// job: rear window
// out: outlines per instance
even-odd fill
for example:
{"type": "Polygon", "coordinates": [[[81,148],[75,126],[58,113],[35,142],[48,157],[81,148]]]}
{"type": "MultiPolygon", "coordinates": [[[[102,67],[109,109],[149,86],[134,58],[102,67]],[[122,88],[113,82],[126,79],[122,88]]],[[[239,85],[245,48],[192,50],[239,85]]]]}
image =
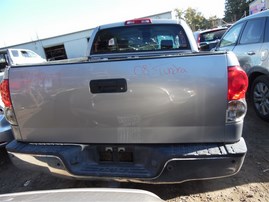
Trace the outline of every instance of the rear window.
{"type": "Polygon", "coordinates": [[[11,52],[14,58],[15,57],[19,57],[19,54],[17,50],[11,50],[11,52]]]}
{"type": "Polygon", "coordinates": [[[222,35],[224,34],[226,30],[216,30],[218,31],[214,31],[203,33],[200,35],[200,42],[209,42],[214,41],[220,39],[221,39],[222,35]]]}
{"type": "Polygon", "coordinates": [[[113,28],[105,29],[98,32],[94,40],[91,52],[91,54],[116,53],[124,52],[126,53],[130,52],[143,51],[148,51],[171,50],[183,50],[189,48],[189,43],[185,33],[183,29],[180,25],[168,25],[152,24],[150,25],[142,25],[128,26],[113,28]]]}
{"type": "Polygon", "coordinates": [[[21,51],[22,56],[28,58],[33,58],[38,56],[34,53],[29,51],[21,51]]]}

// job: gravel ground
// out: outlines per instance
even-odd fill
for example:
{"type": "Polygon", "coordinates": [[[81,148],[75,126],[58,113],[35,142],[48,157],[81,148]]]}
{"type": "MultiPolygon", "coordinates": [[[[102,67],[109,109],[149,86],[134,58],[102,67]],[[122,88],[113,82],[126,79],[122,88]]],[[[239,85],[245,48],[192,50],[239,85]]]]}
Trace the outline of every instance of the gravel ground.
{"type": "Polygon", "coordinates": [[[53,189],[91,187],[112,187],[131,188],[147,190],[153,192],[165,201],[186,201],[190,202],[203,201],[239,201],[244,202],[269,201],[269,124],[257,118],[254,112],[250,109],[245,120],[245,123],[243,135],[247,143],[248,151],[244,164],[240,172],[234,176],[225,178],[211,180],[195,181],[171,185],[156,185],[128,183],[80,181],[57,178],[43,173],[21,170],[12,165],[3,149],[0,152],[0,194],[27,191],[53,189]]]}

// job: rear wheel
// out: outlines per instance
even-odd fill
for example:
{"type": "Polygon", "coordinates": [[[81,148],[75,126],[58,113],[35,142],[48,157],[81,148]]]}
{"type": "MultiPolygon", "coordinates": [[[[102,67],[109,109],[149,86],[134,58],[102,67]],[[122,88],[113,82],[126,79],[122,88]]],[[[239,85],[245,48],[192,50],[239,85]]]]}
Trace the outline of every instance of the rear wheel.
{"type": "Polygon", "coordinates": [[[252,104],[257,115],[262,119],[269,122],[269,77],[264,75],[262,76],[260,76],[255,79],[251,87],[251,98],[252,104]]]}

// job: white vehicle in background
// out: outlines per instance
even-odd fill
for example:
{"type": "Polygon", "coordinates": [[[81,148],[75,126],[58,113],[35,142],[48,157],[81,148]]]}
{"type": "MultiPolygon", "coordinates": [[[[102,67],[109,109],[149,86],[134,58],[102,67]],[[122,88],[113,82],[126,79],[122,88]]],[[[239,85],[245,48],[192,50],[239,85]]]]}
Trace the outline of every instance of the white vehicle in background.
{"type": "Polygon", "coordinates": [[[43,58],[36,53],[30,50],[26,49],[5,49],[0,51],[0,58],[1,68],[2,70],[2,66],[11,65],[13,66],[14,65],[29,64],[42,63],[46,62],[46,59],[43,58]]]}

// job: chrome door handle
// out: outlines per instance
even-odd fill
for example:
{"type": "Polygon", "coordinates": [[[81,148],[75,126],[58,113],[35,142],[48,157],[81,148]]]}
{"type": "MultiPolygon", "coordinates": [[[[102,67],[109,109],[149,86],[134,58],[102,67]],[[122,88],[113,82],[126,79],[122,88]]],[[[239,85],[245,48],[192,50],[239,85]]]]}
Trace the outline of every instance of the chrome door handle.
{"type": "Polygon", "coordinates": [[[250,51],[246,53],[249,55],[255,55],[255,52],[254,51],[250,51]]]}

